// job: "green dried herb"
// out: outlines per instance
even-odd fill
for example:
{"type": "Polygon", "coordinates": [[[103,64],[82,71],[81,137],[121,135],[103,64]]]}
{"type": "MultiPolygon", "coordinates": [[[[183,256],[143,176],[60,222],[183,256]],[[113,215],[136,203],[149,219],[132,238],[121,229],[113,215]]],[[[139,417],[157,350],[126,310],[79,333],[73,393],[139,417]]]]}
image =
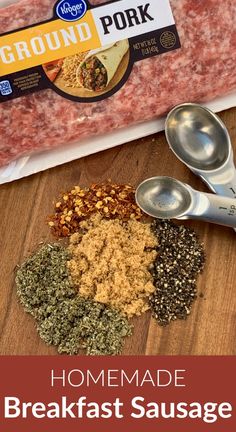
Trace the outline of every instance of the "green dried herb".
{"type": "Polygon", "coordinates": [[[123,345],[123,337],[131,335],[131,328],[126,319],[116,311],[96,302],[78,296],[73,299],[63,301],[54,309],[53,313],[38,326],[38,330],[41,338],[48,344],[58,346],[58,352],[68,354],[77,354],[80,348],[85,348],[88,355],[115,355],[121,352],[123,345]]]}
{"type": "Polygon", "coordinates": [[[43,319],[49,315],[50,315],[52,308],[60,301],[71,298],[76,294],[71,280],[68,273],[67,262],[70,256],[67,250],[59,244],[45,245],[37,252],[29,258],[18,268],[16,276],[17,293],[26,311],[32,315],[37,319],[43,319]]]}
{"type": "Polygon", "coordinates": [[[47,344],[57,346],[59,353],[72,354],[77,354],[80,348],[85,348],[88,355],[115,355],[121,352],[123,345],[123,338],[131,334],[131,328],[127,320],[118,312],[102,304],[80,297],[75,290],[68,272],[67,263],[70,256],[67,250],[62,245],[55,244],[51,245],[45,245],[37,252],[23,263],[18,269],[16,277],[17,293],[26,311],[33,315],[37,322],[37,328],[40,336],[47,344]]]}

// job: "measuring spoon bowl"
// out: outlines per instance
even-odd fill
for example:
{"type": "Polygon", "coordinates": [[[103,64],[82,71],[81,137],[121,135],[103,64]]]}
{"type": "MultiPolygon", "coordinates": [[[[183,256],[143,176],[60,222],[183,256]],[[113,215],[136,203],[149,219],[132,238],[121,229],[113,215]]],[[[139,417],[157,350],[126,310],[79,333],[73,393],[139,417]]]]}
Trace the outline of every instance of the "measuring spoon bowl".
{"type": "Polygon", "coordinates": [[[207,185],[211,191],[219,195],[236,198],[236,172],[234,162],[233,151],[229,135],[227,130],[220,118],[208,109],[199,105],[190,103],[186,103],[175,107],[168,115],[165,128],[167,140],[171,149],[177,157],[180,160],[195,174],[199,176],[207,185]]]}
{"type": "Polygon", "coordinates": [[[144,181],[144,182],[140,184],[136,191],[136,201],[140,208],[148,215],[156,218],[165,219],[179,218],[186,213],[191,205],[192,201],[191,195],[181,182],[169,177],[154,177],[144,181]]]}
{"type": "Polygon", "coordinates": [[[225,126],[218,116],[206,108],[196,104],[183,104],[174,108],[169,114],[166,121],[166,136],[170,147],[180,160],[194,170],[209,171],[217,170],[227,163],[231,152],[231,141],[227,130],[225,126]]]}

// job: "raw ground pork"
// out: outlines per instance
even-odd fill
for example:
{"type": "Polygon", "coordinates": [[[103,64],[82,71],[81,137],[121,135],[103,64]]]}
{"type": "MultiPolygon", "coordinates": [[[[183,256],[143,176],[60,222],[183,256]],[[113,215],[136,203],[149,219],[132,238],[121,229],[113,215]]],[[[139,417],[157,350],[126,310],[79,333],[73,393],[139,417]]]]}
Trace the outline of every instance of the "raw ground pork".
{"type": "MultiPolygon", "coordinates": [[[[20,156],[66,144],[139,122],[161,116],[176,104],[188,101],[207,101],[236,89],[236,0],[170,0],[182,46],[181,49],[136,63],[129,79],[122,89],[112,97],[101,102],[87,104],[69,101],[49,89],[11,101],[0,104],[0,167],[20,156]]],[[[0,34],[51,18],[54,0],[22,0],[17,3],[0,10],[0,34]]],[[[104,0],[92,0],[93,4],[104,3],[104,0]]]]}

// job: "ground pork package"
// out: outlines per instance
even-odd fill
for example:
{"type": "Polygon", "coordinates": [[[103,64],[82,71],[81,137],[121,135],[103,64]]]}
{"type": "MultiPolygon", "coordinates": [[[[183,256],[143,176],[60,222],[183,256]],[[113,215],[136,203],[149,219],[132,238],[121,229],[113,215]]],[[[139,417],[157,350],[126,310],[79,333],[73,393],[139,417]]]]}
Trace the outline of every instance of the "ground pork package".
{"type": "Polygon", "coordinates": [[[159,121],[172,107],[183,102],[211,102],[210,107],[216,111],[236,105],[236,76],[235,72],[236,56],[236,0],[217,1],[213,0],[139,0],[121,0],[107,3],[103,0],[90,0],[90,4],[84,0],[55,1],[51,0],[30,0],[10,1],[0,1],[0,181],[3,183],[130,140],[163,129],[163,121],[159,121]]]}

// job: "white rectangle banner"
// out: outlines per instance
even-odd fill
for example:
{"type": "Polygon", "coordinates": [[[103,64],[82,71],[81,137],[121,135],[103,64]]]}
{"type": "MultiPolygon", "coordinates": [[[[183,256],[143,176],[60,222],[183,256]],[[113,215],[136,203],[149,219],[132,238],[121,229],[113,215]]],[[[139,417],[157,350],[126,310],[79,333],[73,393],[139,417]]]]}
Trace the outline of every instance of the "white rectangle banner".
{"type": "Polygon", "coordinates": [[[92,14],[95,21],[102,46],[150,32],[173,25],[175,24],[174,19],[170,5],[169,0],[149,0],[145,1],[141,0],[122,0],[92,9],[92,14]]]}

